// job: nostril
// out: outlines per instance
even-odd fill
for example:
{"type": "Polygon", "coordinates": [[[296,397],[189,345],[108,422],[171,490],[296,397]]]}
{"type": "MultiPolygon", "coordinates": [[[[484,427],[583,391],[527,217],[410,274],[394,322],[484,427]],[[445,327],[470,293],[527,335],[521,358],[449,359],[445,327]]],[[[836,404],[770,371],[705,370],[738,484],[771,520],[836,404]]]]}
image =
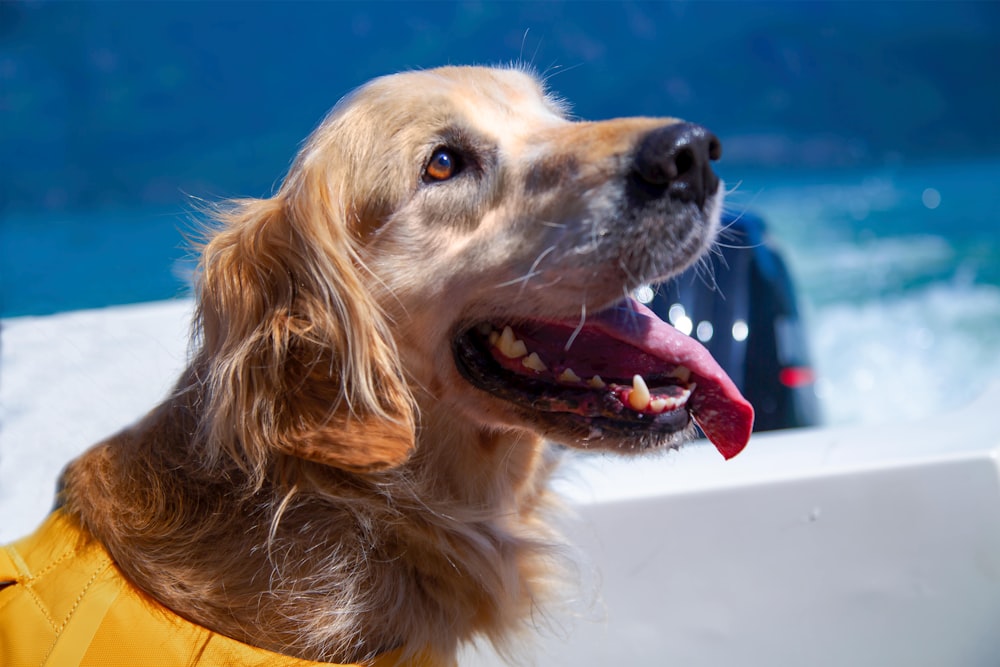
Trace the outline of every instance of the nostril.
{"type": "Polygon", "coordinates": [[[709,157],[711,161],[716,161],[720,159],[722,155],[722,148],[721,143],[718,138],[713,135],[710,135],[709,148],[709,157]]]}
{"type": "Polygon", "coordinates": [[[658,128],[650,132],[642,139],[633,160],[633,168],[637,183],[646,193],[647,198],[657,198],[665,196],[684,202],[696,202],[702,206],[708,195],[714,193],[720,181],[711,169],[711,162],[721,157],[721,143],[716,136],[700,125],[680,122],[658,128]]]}
{"type": "Polygon", "coordinates": [[[676,176],[682,176],[693,169],[697,162],[692,150],[686,147],[679,151],[674,161],[676,176]]]}

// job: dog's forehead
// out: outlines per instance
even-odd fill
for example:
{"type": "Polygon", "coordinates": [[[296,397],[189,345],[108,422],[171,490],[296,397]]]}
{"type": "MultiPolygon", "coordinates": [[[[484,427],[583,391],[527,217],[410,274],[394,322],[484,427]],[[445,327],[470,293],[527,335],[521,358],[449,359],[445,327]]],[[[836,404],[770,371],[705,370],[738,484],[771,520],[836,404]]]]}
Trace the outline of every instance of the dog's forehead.
{"type": "Polygon", "coordinates": [[[504,68],[461,66],[400,73],[376,79],[358,91],[358,98],[383,110],[389,110],[388,115],[406,123],[428,119],[460,116],[466,121],[485,128],[501,128],[519,122],[559,122],[564,120],[566,111],[562,102],[547,92],[540,80],[527,71],[515,68],[504,68]]]}

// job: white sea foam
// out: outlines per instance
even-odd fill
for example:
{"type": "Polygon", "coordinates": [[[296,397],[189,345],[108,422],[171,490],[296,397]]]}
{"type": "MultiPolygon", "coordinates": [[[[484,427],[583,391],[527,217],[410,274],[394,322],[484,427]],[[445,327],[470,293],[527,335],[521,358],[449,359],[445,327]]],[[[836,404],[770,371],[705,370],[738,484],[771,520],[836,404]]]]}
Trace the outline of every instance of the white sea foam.
{"type": "Polygon", "coordinates": [[[837,302],[816,309],[808,318],[819,381],[816,387],[830,423],[873,423],[914,419],[938,413],[945,419],[946,412],[970,402],[1000,375],[1000,286],[939,283],[858,304],[837,302]]]}
{"type": "MultiPolygon", "coordinates": [[[[1000,171],[1000,164],[991,162],[950,165],[948,169],[897,169],[878,174],[844,173],[823,179],[762,185],[747,205],[764,213],[776,243],[783,248],[803,306],[819,380],[817,388],[828,423],[872,423],[906,420],[948,411],[968,403],[1000,377],[1000,288],[997,284],[1000,247],[996,233],[997,192],[990,183],[1000,171]]],[[[743,197],[755,190],[749,185],[743,197]]]]}

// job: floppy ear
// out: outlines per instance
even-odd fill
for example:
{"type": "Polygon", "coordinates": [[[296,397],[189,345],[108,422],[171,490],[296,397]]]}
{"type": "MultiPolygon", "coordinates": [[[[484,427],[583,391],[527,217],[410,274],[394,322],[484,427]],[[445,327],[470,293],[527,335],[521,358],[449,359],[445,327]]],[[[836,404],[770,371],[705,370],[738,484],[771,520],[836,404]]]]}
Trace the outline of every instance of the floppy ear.
{"type": "Polygon", "coordinates": [[[396,466],[405,461],[414,447],[415,411],[384,316],[369,292],[344,216],[326,199],[292,201],[280,194],[271,199],[239,201],[219,216],[224,226],[206,245],[202,257],[199,312],[203,343],[196,365],[205,394],[201,410],[201,433],[208,439],[210,456],[225,452],[259,481],[276,451],[350,471],[369,472],[396,466]]]}

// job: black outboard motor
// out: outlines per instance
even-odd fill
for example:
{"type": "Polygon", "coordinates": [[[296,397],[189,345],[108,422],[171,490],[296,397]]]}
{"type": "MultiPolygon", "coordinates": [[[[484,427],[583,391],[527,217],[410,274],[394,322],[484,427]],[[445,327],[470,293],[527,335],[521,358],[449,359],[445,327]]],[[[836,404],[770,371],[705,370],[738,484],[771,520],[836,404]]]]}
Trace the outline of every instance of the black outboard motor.
{"type": "Polygon", "coordinates": [[[784,261],[776,249],[767,242],[764,220],[748,212],[723,215],[720,245],[699,264],[672,280],[657,286],[648,305],[659,316],[703,343],[754,407],[756,412],[755,431],[817,425],[821,418],[814,385],[815,377],[810,361],[805,334],[799,314],[795,291],[784,261]]]}

